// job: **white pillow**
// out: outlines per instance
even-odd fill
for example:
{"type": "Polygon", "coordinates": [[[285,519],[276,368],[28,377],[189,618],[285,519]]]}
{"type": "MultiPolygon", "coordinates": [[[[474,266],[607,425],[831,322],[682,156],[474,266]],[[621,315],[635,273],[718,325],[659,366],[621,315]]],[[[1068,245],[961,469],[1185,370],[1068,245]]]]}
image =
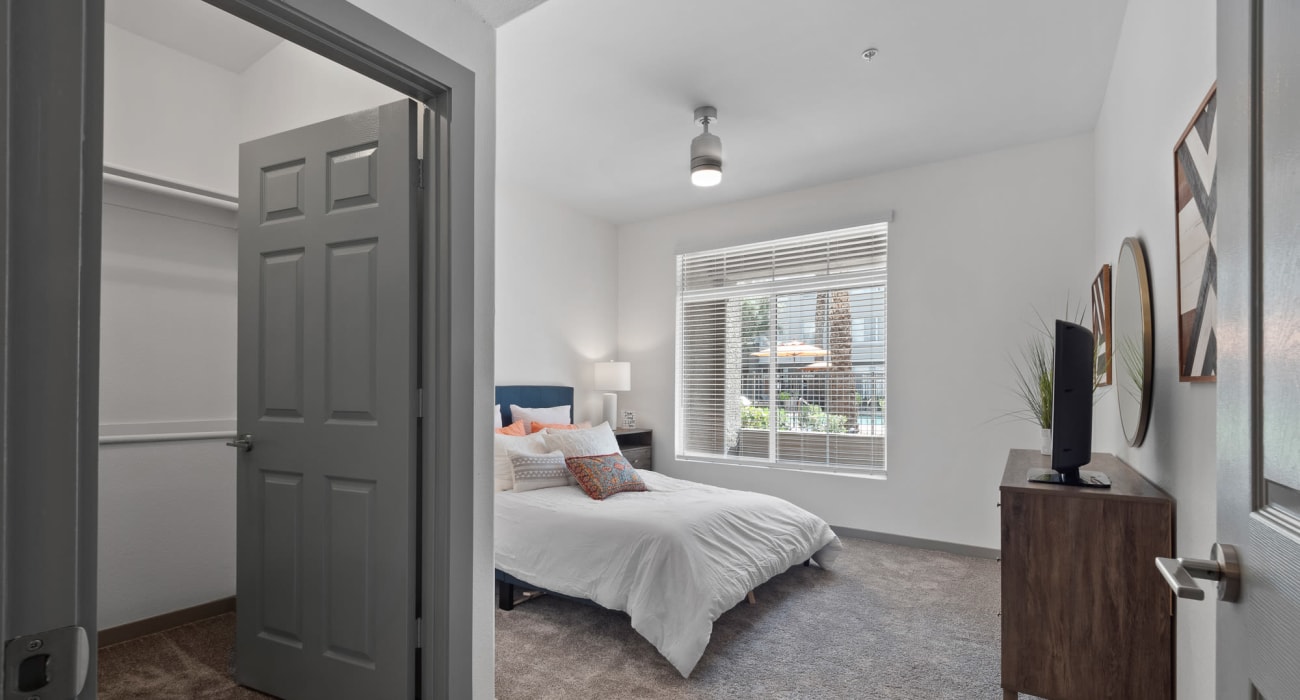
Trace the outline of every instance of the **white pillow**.
{"type": "Polygon", "coordinates": [[[514,436],[494,434],[494,478],[496,491],[507,491],[514,488],[513,473],[513,465],[510,458],[509,452],[529,454],[543,454],[547,452],[543,435],[539,433],[534,435],[514,436]]]}
{"type": "Polygon", "coordinates": [[[493,411],[494,425],[494,429],[499,429],[503,427],[502,422],[502,416],[500,410],[500,404],[495,404],[493,411]]]}
{"type": "Polygon", "coordinates": [[[621,454],[616,438],[607,422],[591,428],[568,430],[545,430],[540,433],[544,438],[547,451],[560,450],[566,458],[621,454]]]}
{"type": "Polygon", "coordinates": [[[509,450],[509,455],[513,468],[514,490],[520,492],[548,488],[567,486],[572,478],[562,452],[556,451],[539,454],[525,453],[509,450]]]}
{"type": "Polygon", "coordinates": [[[531,424],[535,422],[549,424],[570,424],[571,405],[542,408],[528,408],[511,404],[510,409],[514,423],[524,419],[527,432],[531,432],[531,424]]]}

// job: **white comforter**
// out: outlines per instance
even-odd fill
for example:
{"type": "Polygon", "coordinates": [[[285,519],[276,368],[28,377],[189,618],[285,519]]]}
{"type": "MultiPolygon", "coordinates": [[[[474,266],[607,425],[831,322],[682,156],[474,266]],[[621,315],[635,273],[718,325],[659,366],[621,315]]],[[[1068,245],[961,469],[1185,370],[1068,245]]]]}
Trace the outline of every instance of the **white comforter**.
{"type": "Polygon", "coordinates": [[[498,569],[529,583],[558,593],[589,599],[606,608],[628,612],[633,628],[648,640],[686,678],[693,669],[710,639],[713,621],[745,597],[748,591],[809,557],[828,569],[842,549],[838,539],[824,520],[782,499],[755,493],[724,489],[641,471],[649,491],[618,494],[604,501],[593,500],[575,486],[496,494],[495,562],[498,569]]]}

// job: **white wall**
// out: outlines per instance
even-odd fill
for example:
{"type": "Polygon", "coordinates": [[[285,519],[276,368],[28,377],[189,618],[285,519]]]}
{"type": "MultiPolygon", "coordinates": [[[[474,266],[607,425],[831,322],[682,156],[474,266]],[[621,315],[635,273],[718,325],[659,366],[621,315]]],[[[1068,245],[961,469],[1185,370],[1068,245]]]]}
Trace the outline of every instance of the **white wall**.
{"type": "MultiPolygon", "coordinates": [[[[1216,77],[1216,6],[1214,0],[1130,0],[1107,92],[1095,132],[1096,224],[1095,266],[1115,264],[1123,237],[1136,236],[1143,241],[1151,275],[1156,356],[1151,421],[1144,445],[1130,448],[1123,439],[1113,401],[1104,401],[1095,415],[1096,448],[1117,454],[1171,494],[1177,501],[1176,541],[1179,555],[1205,557],[1216,534],[1216,386],[1178,382],[1177,282],[1172,151],[1216,77]]],[[[1213,698],[1215,685],[1215,604],[1178,600],[1176,645],[1177,685],[1179,698],[1213,698]]]]}
{"type": "Polygon", "coordinates": [[[575,419],[599,421],[602,414],[600,395],[592,389],[594,361],[615,359],[618,324],[617,236],[614,225],[571,209],[519,184],[498,183],[497,202],[495,375],[497,384],[555,384],[575,387],[575,419]]]}
{"type": "Polygon", "coordinates": [[[160,176],[212,190],[234,194],[236,188],[237,141],[234,127],[238,120],[238,75],[111,25],[105,26],[104,163],[160,176]]]}
{"type": "Polygon", "coordinates": [[[820,515],[833,525],[990,548],[999,547],[998,486],[1009,448],[1039,446],[1037,426],[995,420],[1014,408],[1007,354],[1032,332],[1035,307],[1046,316],[1063,314],[1067,294],[1075,301],[1088,299],[1093,254],[1092,138],[1083,135],[723,206],[623,227],[619,235],[619,358],[632,362],[633,388],[619,403],[638,412],[638,421],[655,430],[656,468],[674,476],[782,496],[820,515]],[[884,480],[674,460],[675,254],[860,224],[893,209],[889,256],[888,477],[884,480]]]}
{"type": "Polygon", "coordinates": [[[404,99],[404,95],[290,42],[284,41],[239,75],[237,90],[239,121],[236,128],[237,142],[241,143],[320,121],[404,99]]]}
{"type": "Polygon", "coordinates": [[[101,356],[101,424],[112,424],[233,420],[235,407],[237,241],[235,212],[111,184],[105,187],[101,356]]]}
{"type": "MultiPolygon", "coordinates": [[[[234,212],[108,184],[104,193],[100,420],[102,434],[126,435],[233,430],[235,417],[236,239],[234,212]]],[[[109,627],[234,595],[234,547],[235,461],[233,452],[219,441],[107,445],[100,448],[99,565],[99,626],[109,627]]]]}

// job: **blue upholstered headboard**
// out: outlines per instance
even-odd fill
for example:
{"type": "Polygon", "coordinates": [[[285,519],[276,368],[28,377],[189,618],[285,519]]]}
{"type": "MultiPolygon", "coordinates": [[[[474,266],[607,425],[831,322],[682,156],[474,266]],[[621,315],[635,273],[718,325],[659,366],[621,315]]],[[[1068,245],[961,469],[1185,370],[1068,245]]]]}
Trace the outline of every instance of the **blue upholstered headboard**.
{"type": "Polygon", "coordinates": [[[571,424],[574,418],[573,403],[574,388],[564,386],[514,385],[514,386],[496,386],[494,403],[499,404],[502,416],[502,425],[510,425],[513,421],[509,406],[514,405],[529,408],[542,408],[566,405],[570,406],[569,420],[571,424]]]}

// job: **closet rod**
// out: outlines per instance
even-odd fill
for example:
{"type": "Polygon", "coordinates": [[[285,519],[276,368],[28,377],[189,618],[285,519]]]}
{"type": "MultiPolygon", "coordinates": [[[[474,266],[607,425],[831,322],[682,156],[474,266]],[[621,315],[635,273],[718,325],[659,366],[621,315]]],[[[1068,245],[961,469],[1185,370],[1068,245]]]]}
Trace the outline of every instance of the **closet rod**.
{"type": "Polygon", "coordinates": [[[105,164],[103,168],[104,181],[145,191],[174,196],[233,211],[238,211],[238,197],[196,186],[116,166],[105,164]]]}
{"type": "Polygon", "coordinates": [[[233,439],[237,434],[233,431],[214,431],[210,432],[172,433],[158,434],[120,435],[100,436],[98,440],[99,444],[130,444],[212,440],[233,439]]]}

